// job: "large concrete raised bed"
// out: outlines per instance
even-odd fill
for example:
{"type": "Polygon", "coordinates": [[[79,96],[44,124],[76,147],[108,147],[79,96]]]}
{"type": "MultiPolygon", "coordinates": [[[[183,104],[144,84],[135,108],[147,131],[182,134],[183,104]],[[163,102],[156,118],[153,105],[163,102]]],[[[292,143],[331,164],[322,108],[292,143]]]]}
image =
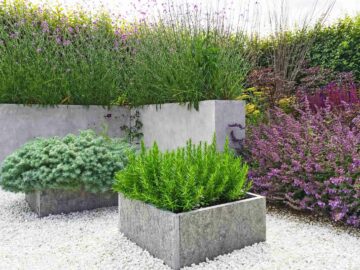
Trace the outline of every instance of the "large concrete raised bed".
{"type": "Polygon", "coordinates": [[[177,214],[167,211],[159,209],[153,206],[139,201],[127,199],[121,194],[119,194],[119,231],[141,247],[148,250],[152,255],[161,259],[172,268],[176,269],[193,264],[196,264],[219,255],[229,253],[235,250],[266,240],[266,230],[265,201],[264,197],[249,193],[249,198],[238,201],[177,214]]]}
{"type": "Polygon", "coordinates": [[[170,103],[159,105],[147,105],[141,108],[132,109],[132,115],[136,115],[135,111],[139,113],[138,119],[142,125],[141,131],[144,135],[143,139],[146,146],[149,147],[156,141],[161,151],[175,149],[186,145],[187,140],[192,139],[193,143],[198,143],[202,141],[211,142],[215,133],[217,140],[217,147],[219,151],[223,149],[226,137],[232,133],[238,139],[244,139],[246,130],[237,128],[237,126],[245,127],[245,101],[217,100],[207,100],[199,103],[199,111],[193,108],[189,108],[188,104],[181,105],[176,103],[170,103]]]}
{"type": "Polygon", "coordinates": [[[30,207],[39,217],[43,217],[52,214],[52,215],[57,214],[74,212],[78,211],[89,210],[102,207],[118,206],[118,201],[117,194],[112,192],[104,193],[92,193],[81,191],[53,190],[47,190],[45,191],[36,191],[31,193],[27,193],[25,198],[28,203],[30,207]]]}
{"type": "Polygon", "coordinates": [[[244,139],[245,133],[243,129],[238,128],[238,126],[245,127],[245,102],[239,101],[210,100],[199,102],[199,111],[189,108],[188,104],[181,105],[174,103],[160,105],[149,105],[138,108],[134,108],[115,106],[108,108],[97,106],[59,105],[54,107],[30,106],[25,106],[13,104],[0,104],[0,165],[6,156],[28,141],[38,137],[64,136],[70,133],[77,133],[81,130],[86,129],[102,130],[105,124],[108,128],[108,134],[112,137],[125,137],[129,129],[136,133],[143,134],[146,146],[151,146],[154,141],[158,143],[160,150],[167,150],[174,149],[180,146],[185,146],[187,140],[191,138],[194,143],[202,141],[210,142],[216,133],[218,149],[222,151],[226,136],[232,134],[238,139],[244,139]]]}
{"type": "Polygon", "coordinates": [[[105,125],[108,129],[108,134],[112,137],[123,137],[127,134],[120,128],[123,126],[129,126],[130,122],[130,108],[115,106],[109,109],[99,106],[86,106],[71,105],[67,106],[63,105],[59,105],[54,107],[44,107],[35,105],[31,106],[26,106],[11,104],[0,104],[0,165],[6,157],[23,144],[37,137],[43,137],[64,136],[70,133],[78,133],[79,130],[90,129],[97,131],[102,131],[105,125]]]}

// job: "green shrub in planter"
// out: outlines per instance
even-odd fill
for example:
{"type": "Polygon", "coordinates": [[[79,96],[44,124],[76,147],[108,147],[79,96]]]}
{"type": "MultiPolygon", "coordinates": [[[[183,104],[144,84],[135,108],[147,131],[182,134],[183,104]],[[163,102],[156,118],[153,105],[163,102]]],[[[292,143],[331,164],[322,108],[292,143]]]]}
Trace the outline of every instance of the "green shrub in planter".
{"type": "Polygon", "coordinates": [[[111,139],[103,136],[99,136],[93,131],[88,130],[81,132],[78,136],[70,134],[63,138],[57,137],[44,139],[40,138],[26,144],[5,159],[0,170],[0,186],[6,190],[16,192],[31,192],[36,190],[57,189],[68,189],[73,190],[82,189],[93,193],[110,191],[112,185],[115,172],[123,169],[128,161],[128,153],[133,150],[128,143],[119,139],[111,139]]]}
{"type": "Polygon", "coordinates": [[[251,185],[247,180],[248,166],[230,150],[227,142],[223,152],[216,151],[216,140],[215,137],[211,145],[205,144],[194,145],[188,140],[187,146],[170,152],[168,151],[164,153],[160,152],[156,142],[151,149],[146,150],[143,143],[139,155],[130,155],[129,162],[127,168],[117,173],[114,188],[115,191],[123,193],[126,197],[146,202],[154,205],[159,208],[169,210],[173,212],[182,212],[189,211],[194,209],[241,199],[245,196],[251,185]]]}

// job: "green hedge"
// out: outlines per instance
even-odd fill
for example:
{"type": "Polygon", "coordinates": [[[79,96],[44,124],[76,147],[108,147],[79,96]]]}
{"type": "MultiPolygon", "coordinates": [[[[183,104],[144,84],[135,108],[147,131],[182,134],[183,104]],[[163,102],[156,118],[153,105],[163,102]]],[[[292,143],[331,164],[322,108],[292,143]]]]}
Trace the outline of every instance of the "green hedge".
{"type": "Polygon", "coordinates": [[[309,46],[306,53],[306,63],[313,67],[318,66],[326,68],[336,72],[353,72],[357,81],[360,81],[360,15],[353,17],[348,17],[341,19],[336,23],[329,26],[315,26],[314,28],[303,31],[284,32],[283,34],[276,37],[255,40],[253,45],[256,49],[258,57],[258,61],[257,66],[264,67],[272,66],[277,50],[281,51],[290,58],[295,57],[294,53],[290,53],[290,49],[295,47],[295,44],[302,44],[305,46],[309,46]],[[279,44],[281,47],[279,50],[279,44]]]}
{"type": "Polygon", "coordinates": [[[317,65],[332,69],[336,71],[345,72],[352,71],[359,82],[360,80],[360,15],[353,18],[347,17],[328,27],[324,27],[319,31],[315,33],[316,37],[313,45],[310,51],[310,62],[312,66],[317,66],[317,65]]]}

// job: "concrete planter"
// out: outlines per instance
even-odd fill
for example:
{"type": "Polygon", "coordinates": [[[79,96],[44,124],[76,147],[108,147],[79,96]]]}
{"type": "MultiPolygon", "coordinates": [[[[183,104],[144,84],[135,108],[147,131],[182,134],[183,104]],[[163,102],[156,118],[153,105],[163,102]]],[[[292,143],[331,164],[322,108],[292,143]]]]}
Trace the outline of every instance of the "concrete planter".
{"type": "Polygon", "coordinates": [[[108,108],[97,106],[60,105],[52,107],[32,106],[27,106],[12,104],[0,104],[0,165],[6,156],[28,141],[38,137],[64,136],[70,133],[76,133],[80,130],[91,129],[98,131],[102,130],[104,125],[108,127],[108,134],[112,137],[125,137],[129,130],[143,135],[146,146],[151,146],[155,140],[161,150],[170,150],[185,145],[187,140],[191,138],[194,144],[203,141],[210,142],[216,133],[218,149],[222,151],[226,136],[233,136],[240,140],[245,137],[245,131],[238,126],[245,127],[245,101],[208,100],[199,103],[199,110],[189,109],[188,104],[181,105],[174,103],[160,105],[149,105],[137,108],[115,106],[108,108]]]}
{"type": "MultiPolygon", "coordinates": [[[[245,127],[245,101],[219,100],[207,100],[199,103],[199,111],[192,108],[189,109],[189,104],[182,105],[175,103],[170,103],[159,105],[149,105],[138,108],[132,109],[132,115],[139,114],[139,120],[142,125],[141,131],[144,135],[143,139],[146,147],[150,147],[156,141],[160,150],[170,150],[185,146],[187,140],[192,139],[194,144],[205,141],[210,143],[215,133],[217,140],[217,147],[219,151],[223,150],[225,140],[227,136],[231,137],[231,134],[240,140],[245,138],[245,130],[237,127],[240,126],[245,127]]],[[[134,126],[134,122],[130,125],[134,126]]]]}
{"type": "Polygon", "coordinates": [[[48,190],[44,191],[36,191],[31,193],[27,193],[25,197],[30,207],[39,217],[43,217],[52,214],[52,215],[87,210],[104,207],[117,206],[118,204],[117,194],[112,192],[102,193],[92,193],[81,191],[53,190],[48,190]]]}
{"type": "Polygon", "coordinates": [[[90,129],[97,131],[103,130],[104,125],[107,126],[109,136],[114,137],[123,137],[127,134],[119,127],[123,126],[129,126],[130,122],[130,109],[126,107],[113,106],[111,109],[99,106],[95,106],[61,105],[51,107],[49,106],[45,107],[36,105],[30,106],[25,106],[13,104],[0,104],[0,165],[6,157],[23,144],[37,137],[43,137],[64,136],[70,133],[78,133],[79,130],[90,129]]]}
{"type": "Polygon", "coordinates": [[[148,250],[152,255],[161,259],[172,268],[176,269],[193,264],[196,264],[223,254],[229,253],[235,250],[266,240],[266,234],[265,197],[249,193],[249,198],[238,201],[178,214],[159,209],[151,205],[139,201],[127,199],[121,194],[119,194],[119,226],[120,232],[133,241],[141,247],[148,250]]]}

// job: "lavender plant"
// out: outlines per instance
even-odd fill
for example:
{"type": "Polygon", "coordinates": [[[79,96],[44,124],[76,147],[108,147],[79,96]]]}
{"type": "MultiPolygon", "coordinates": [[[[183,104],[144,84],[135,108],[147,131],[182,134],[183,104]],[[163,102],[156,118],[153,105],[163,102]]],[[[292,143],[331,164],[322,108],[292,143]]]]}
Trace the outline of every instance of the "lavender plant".
{"type": "Polygon", "coordinates": [[[46,104],[79,104],[86,105],[93,104],[108,105],[122,94],[123,84],[123,56],[121,43],[123,45],[121,26],[112,24],[108,14],[100,14],[91,16],[79,10],[71,13],[65,13],[60,6],[52,9],[45,6],[40,7],[24,0],[16,1],[3,1],[0,6],[0,103],[46,104]]]}
{"type": "Polygon", "coordinates": [[[158,15],[155,21],[146,21],[140,24],[134,38],[128,41],[132,50],[129,55],[127,68],[125,72],[128,78],[127,89],[127,96],[133,104],[156,104],[170,102],[191,102],[196,108],[199,101],[210,99],[233,99],[242,93],[247,75],[253,63],[253,55],[249,46],[249,38],[245,30],[245,19],[238,20],[238,25],[226,24],[234,18],[228,18],[224,10],[217,12],[203,10],[197,5],[177,5],[174,1],[164,5],[164,11],[158,15]]]}

